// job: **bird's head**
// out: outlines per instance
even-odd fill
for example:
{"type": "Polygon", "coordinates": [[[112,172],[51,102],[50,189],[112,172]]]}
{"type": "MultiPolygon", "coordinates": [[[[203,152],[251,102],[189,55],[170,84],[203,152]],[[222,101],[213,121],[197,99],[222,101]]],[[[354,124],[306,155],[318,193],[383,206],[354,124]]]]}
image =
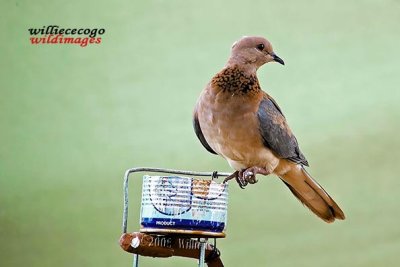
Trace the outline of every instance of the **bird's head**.
{"type": "Polygon", "coordinates": [[[261,66],[269,62],[274,61],[284,65],[284,61],[279,57],[275,54],[269,41],[262,37],[254,36],[244,36],[239,40],[235,42],[232,46],[230,58],[227,64],[236,64],[245,65],[256,70],[261,66]]]}

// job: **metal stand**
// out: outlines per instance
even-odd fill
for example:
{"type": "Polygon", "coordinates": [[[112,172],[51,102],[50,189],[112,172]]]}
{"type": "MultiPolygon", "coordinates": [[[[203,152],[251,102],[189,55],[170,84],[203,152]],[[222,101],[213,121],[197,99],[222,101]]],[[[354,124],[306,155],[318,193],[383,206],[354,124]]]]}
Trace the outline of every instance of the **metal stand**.
{"type": "Polygon", "coordinates": [[[207,242],[207,238],[201,238],[199,239],[200,245],[200,253],[198,266],[200,267],[204,267],[205,261],[205,250],[207,242]]]}
{"type": "Polygon", "coordinates": [[[139,255],[138,254],[134,254],[133,257],[133,267],[138,267],[139,265],[139,255]]]}
{"type": "MultiPolygon", "coordinates": [[[[165,174],[178,174],[194,176],[210,177],[213,179],[219,176],[227,177],[232,174],[223,172],[220,173],[215,171],[213,172],[200,172],[177,170],[171,169],[157,168],[139,167],[135,168],[128,169],[125,173],[124,178],[124,182],[123,186],[124,194],[123,216],[122,229],[123,233],[127,233],[128,204],[128,189],[129,175],[133,173],[140,172],[167,173],[165,174]]],[[[205,266],[205,254],[207,242],[208,238],[199,238],[200,246],[200,252],[198,266],[203,267],[205,266]]],[[[133,259],[133,267],[139,267],[139,254],[134,254],[133,259]]]]}

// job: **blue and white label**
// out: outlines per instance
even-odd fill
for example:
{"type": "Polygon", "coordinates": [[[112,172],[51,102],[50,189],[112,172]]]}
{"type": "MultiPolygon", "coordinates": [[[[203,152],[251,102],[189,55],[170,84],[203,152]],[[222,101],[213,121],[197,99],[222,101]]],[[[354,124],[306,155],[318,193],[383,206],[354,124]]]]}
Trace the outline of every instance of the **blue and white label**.
{"type": "Polygon", "coordinates": [[[227,219],[227,199],[228,195],[227,188],[227,184],[220,184],[210,180],[201,180],[184,177],[170,176],[143,176],[142,200],[141,213],[141,225],[145,228],[163,228],[189,230],[197,230],[219,232],[223,232],[225,228],[227,219]]]}

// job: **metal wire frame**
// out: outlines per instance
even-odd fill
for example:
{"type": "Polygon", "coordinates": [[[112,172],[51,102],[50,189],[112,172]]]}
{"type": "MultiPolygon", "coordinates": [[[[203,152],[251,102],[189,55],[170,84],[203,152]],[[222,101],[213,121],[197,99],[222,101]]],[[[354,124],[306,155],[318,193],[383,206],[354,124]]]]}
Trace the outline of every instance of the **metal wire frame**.
{"type": "MultiPolygon", "coordinates": [[[[221,172],[213,171],[215,172],[201,172],[180,170],[160,168],[144,167],[137,167],[126,170],[124,177],[123,189],[124,193],[123,213],[122,232],[127,233],[128,206],[128,188],[129,176],[131,173],[142,172],[162,173],[171,174],[178,174],[193,176],[209,177],[214,178],[220,176],[226,177],[232,174],[231,173],[221,172]]],[[[208,239],[202,238],[200,240],[201,244],[199,262],[198,261],[200,267],[204,266],[205,252],[205,245],[208,239]]],[[[133,263],[133,267],[138,267],[139,263],[139,255],[134,253],[133,263]]]]}
{"type": "Polygon", "coordinates": [[[169,169],[163,168],[141,167],[137,167],[126,170],[124,177],[123,189],[124,193],[123,213],[122,226],[122,232],[127,233],[128,206],[128,189],[129,175],[133,173],[140,172],[164,173],[169,174],[179,174],[192,176],[211,177],[216,177],[221,176],[226,177],[232,174],[231,173],[221,172],[213,171],[215,172],[201,172],[181,170],[169,169]]]}

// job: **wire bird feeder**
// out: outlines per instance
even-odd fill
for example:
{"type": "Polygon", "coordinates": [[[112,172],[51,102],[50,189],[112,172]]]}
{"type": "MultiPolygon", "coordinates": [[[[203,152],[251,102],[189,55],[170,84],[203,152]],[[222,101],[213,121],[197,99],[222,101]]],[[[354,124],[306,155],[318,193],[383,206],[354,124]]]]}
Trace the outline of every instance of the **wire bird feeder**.
{"type": "Polygon", "coordinates": [[[139,167],[126,170],[124,178],[124,199],[122,233],[120,244],[123,250],[134,254],[133,267],[139,267],[139,256],[164,257],[179,256],[198,259],[198,266],[203,267],[206,262],[209,267],[223,267],[219,251],[216,246],[216,239],[225,237],[227,218],[228,184],[213,181],[219,176],[226,177],[231,173],[207,172],[198,172],[168,169],[139,167]],[[140,219],[140,232],[127,233],[128,205],[128,189],[129,175],[138,172],[172,174],[176,176],[154,176],[144,175],[143,180],[140,219]],[[214,245],[208,243],[209,237],[214,239],[214,245]],[[195,178],[197,177],[211,177],[209,180],[195,178]],[[183,177],[177,175],[186,175],[191,177],[183,177]]]}

